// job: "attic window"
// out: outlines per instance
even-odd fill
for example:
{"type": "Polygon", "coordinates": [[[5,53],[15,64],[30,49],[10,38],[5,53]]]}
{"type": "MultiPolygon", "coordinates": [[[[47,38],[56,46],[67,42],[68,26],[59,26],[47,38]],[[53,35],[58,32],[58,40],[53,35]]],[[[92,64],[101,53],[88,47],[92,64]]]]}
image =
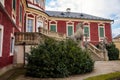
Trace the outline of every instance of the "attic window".
{"type": "Polygon", "coordinates": [[[79,15],[82,17],[85,15],[81,14],[79,15]]]}
{"type": "Polygon", "coordinates": [[[62,11],[61,15],[65,15],[62,11]]]}

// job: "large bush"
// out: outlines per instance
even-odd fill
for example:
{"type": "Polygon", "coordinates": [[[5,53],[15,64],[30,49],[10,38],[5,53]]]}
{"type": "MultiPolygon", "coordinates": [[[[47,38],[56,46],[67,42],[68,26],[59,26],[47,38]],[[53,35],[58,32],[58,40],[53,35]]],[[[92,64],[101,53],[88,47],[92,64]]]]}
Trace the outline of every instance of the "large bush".
{"type": "Polygon", "coordinates": [[[109,45],[106,45],[106,48],[108,52],[109,60],[118,60],[119,58],[119,51],[116,47],[114,43],[110,43],[109,45]]]}
{"type": "Polygon", "coordinates": [[[29,56],[28,57],[28,63],[26,69],[27,69],[26,74],[27,76],[36,77],[45,77],[43,78],[50,77],[66,77],[73,74],[80,74],[90,72],[93,70],[94,63],[90,57],[89,56],[87,51],[83,51],[81,48],[77,47],[77,44],[71,40],[61,41],[59,41],[59,42],[52,39],[46,39],[44,43],[44,44],[37,45],[39,46],[37,47],[32,49],[29,56]]]}

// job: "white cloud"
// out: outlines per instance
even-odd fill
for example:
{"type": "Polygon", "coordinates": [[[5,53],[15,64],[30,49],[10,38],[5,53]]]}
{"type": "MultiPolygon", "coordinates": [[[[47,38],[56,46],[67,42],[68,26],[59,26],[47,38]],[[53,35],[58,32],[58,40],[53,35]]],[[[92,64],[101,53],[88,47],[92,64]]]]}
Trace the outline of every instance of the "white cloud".
{"type": "Polygon", "coordinates": [[[114,37],[118,35],[119,33],[120,35],[120,28],[115,28],[117,29],[113,29],[112,32],[112,36],[114,37]]]}
{"type": "Polygon", "coordinates": [[[114,20],[114,24],[111,26],[113,26],[112,28],[112,32],[114,32],[116,30],[116,32],[112,34],[120,34],[120,31],[119,31],[115,29],[118,28],[116,29],[120,28],[119,24],[120,26],[120,0],[51,0],[51,2],[50,0],[48,4],[47,2],[46,10],[62,11],[66,11],[66,8],[71,8],[71,11],[74,12],[80,12],[89,14],[102,17],[110,19],[113,19],[114,20]]]}

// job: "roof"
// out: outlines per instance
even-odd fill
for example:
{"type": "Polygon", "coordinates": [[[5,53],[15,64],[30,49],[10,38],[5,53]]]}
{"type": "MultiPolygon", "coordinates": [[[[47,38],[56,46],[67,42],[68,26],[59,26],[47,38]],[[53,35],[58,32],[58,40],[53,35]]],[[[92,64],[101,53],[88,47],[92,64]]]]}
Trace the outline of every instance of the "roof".
{"type": "Polygon", "coordinates": [[[120,38],[120,34],[115,37],[113,38],[115,39],[119,39],[120,38]]]}
{"type": "Polygon", "coordinates": [[[90,15],[83,13],[72,12],[68,12],[56,11],[46,11],[46,12],[49,16],[53,17],[66,18],[72,18],[83,19],[96,20],[100,20],[113,21],[113,20],[108,19],[104,18],[91,15],[90,15]]]}

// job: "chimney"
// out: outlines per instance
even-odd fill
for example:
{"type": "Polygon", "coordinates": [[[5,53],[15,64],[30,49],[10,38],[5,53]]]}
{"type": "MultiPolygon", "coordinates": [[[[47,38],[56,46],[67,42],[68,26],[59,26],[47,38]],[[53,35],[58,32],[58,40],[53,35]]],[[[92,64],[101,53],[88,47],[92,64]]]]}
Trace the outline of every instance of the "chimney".
{"type": "Polygon", "coordinates": [[[72,11],[70,10],[72,9],[68,8],[67,7],[66,12],[70,13],[72,11]]]}

